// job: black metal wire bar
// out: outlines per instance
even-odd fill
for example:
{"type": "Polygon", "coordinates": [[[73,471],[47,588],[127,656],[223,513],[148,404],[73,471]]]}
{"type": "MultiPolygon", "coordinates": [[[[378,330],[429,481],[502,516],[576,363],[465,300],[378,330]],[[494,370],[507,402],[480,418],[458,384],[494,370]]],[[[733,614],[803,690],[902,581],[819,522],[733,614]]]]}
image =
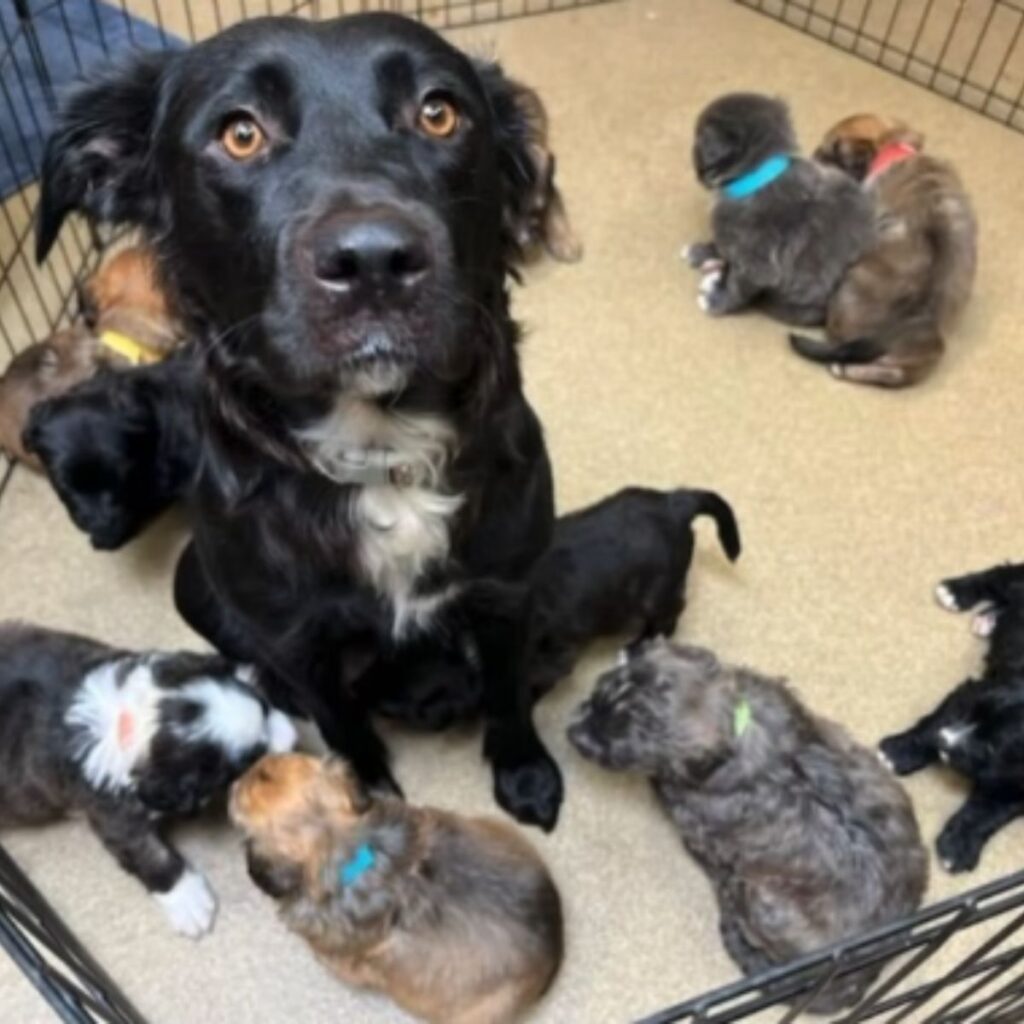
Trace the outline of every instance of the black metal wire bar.
{"type": "Polygon", "coordinates": [[[119,0],[123,19],[130,43],[134,46],[138,45],[135,35],[134,24],[134,20],[129,11],[127,5],[127,0],[119,0]]]}
{"type": "Polygon", "coordinates": [[[997,3],[992,3],[988,10],[988,14],[978,35],[971,53],[965,66],[964,72],[959,81],[954,97],[959,100],[962,96],[965,84],[969,81],[970,74],[988,34],[989,30],[998,7],[997,3]]]}
{"type": "MultiPolygon", "coordinates": [[[[1013,954],[1005,958],[1002,963],[994,966],[992,970],[972,985],[962,991],[940,1007],[928,1020],[933,1021],[945,1020],[947,1015],[958,1006],[966,1002],[975,994],[990,984],[1008,970],[1019,963],[1024,959],[1024,947],[1021,947],[1013,954]]],[[[1014,984],[1019,982],[1010,982],[1014,984]]]]}
{"type": "Polygon", "coordinates": [[[165,49],[169,48],[169,39],[165,29],[160,8],[159,0],[151,0],[154,14],[154,18],[161,40],[161,47],[165,49]]]}
{"type": "MultiPolygon", "coordinates": [[[[1018,998],[1024,986],[1024,977],[1017,975],[994,992],[990,992],[977,1002],[964,1005],[952,1018],[942,1017],[941,1020],[954,1019],[959,1022],[969,1021],[975,1015],[991,1009],[1001,1010],[1018,998]]],[[[1021,949],[1018,955],[1008,959],[1004,965],[1000,965],[964,993],[965,999],[958,1001],[963,1002],[992,982],[1011,967],[1019,963],[1024,954],[1024,949],[1021,949]]],[[[951,1010],[958,1004],[952,1000],[947,1006],[951,1010]]]]}
{"type": "Polygon", "coordinates": [[[83,67],[81,59],[72,29],[66,13],[64,0],[58,0],[57,9],[65,30],[65,37],[77,71],[79,73],[83,72],[83,67]]]}
{"type": "Polygon", "coordinates": [[[107,41],[106,32],[102,24],[102,20],[98,5],[97,0],[90,0],[90,9],[97,33],[97,37],[100,45],[106,57],[110,55],[110,48],[107,41]]]}
{"type": "Polygon", "coordinates": [[[911,55],[917,53],[920,42],[934,4],[934,0],[927,0],[919,21],[912,41],[905,56],[902,72],[904,75],[907,73],[911,59],[911,55]]]}
{"type": "Polygon", "coordinates": [[[1017,48],[1024,25],[1024,12],[1013,12],[1018,15],[1016,21],[1016,26],[1010,42],[1005,51],[1003,59],[989,89],[986,93],[982,104],[984,111],[988,112],[987,108],[999,84],[1002,80],[1009,62],[1017,48]]]}

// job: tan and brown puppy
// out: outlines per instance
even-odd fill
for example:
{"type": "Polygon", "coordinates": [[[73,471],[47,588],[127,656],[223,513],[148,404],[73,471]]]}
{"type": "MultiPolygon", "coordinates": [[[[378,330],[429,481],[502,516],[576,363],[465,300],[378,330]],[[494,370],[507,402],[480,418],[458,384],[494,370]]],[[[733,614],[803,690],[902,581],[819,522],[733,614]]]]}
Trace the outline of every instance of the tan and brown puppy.
{"type": "Polygon", "coordinates": [[[0,451],[38,470],[42,468],[38,459],[25,450],[21,437],[33,407],[42,401],[61,395],[94,375],[100,364],[119,369],[160,361],[184,339],[180,324],[170,311],[166,296],[157,282],[155,260],[150,248],[139,245],[123,248],[106,259],[80,289],[84,323],[57,332],[48,339],[29,346],[15,356],[0,379],[0,451]]]}
{"type": "Polygon", "coordinates": [[[903,123],[864,113],[842,120],[828,132],[815,155],[820,162],[836,165],[860,181],[876,200],[877,242],[847,273],[828,305],[825,343],[791,334],[792,347],[807,359],[828,364],[834,376],[859,383],[898,387],[916,383],[928,374],[944,353],[943,333],[964,307],[972,290],[976,265],[976,219],[960,177],[949,163],[922,152],[923,137],[903,123]]]}
{"type": "Polygon", "coordinates": [[[258,886],[278,900],[283,921],[307,940],[319,958],[346,982],[385,993],[408,1012],[435,1024],[500,1024],[518,1019],[549,989],[564,955],[560,898],[552,878],[534,848],[510,826],[492,819],[462,817],[430,808],[413,808],[394,796],[369,797],[343,761],[296,754],[263,757],[233,787],[230,806],[231,818],[246,834],[249,873],[258,886]]]}
{"type": "Polygon", "coordinates": [[[82,288],[81,301],[84,319],[95,332],[101,343],[100,356],[103,360],[117,366],[157,362],[178,346],[183,337],[181,327],[171,312],[166,295],[158,282],[155,258],[150,247],[134,245],[122,249],[107,258],[82,288]]]}
{"type": "Polygon", "coordinates": [[[96,370],[98,341],[91,331],[82,325],[56,332],[49,340],[29,346],[14,357],[0,379],[0,451],[38,470],[42,468],[37,457],[27,452],[22,441],[22,435],[32,409],[40,402],[62,394],[93,375],[96,370]]]}

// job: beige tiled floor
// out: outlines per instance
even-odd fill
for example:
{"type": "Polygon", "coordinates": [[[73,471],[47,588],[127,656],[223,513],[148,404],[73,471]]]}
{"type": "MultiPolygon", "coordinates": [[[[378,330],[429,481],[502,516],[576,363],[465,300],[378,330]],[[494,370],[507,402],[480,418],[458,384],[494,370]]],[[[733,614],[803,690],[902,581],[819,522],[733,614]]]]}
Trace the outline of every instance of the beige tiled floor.
{"type": "MultiPolygon", "coordinates": [[[[1021,340],[1024,212],[1016,169],[1024,165],[1023,138],[723,0],[625,0],[603,7],[487,28],[457,37],[477,52],[497,52],[513,73],[539,88],[553,114],[563,183],[588,252],[579,267],[539,267],[515,299],[529,332],[524,359],[529,390],[546,424],[563,508],[579,505],[628,482],[714,485],[736,505],[746,552],[736,569],[725,564],[706,530],[691,579],[691,605],[681,629],[724,654],[791,677],[811,703],[870,742],[921,712],[977,662],[979,650],[966,625],[934,607],[929,590],[939,576],[1021,554],[1024,347],[1021,340]],[[706,200],[692,181],[688,153],[693,118],[707,99],[733,88],[765,90],[788,97],[806,146],[837,117],[864,107],[899,114],[925,130],[934,149],[956,160],[978,201],[983,255],[976,298],[939,374],[913,393],[891,394],[845,387],[789,356],[779,326],[752,316],[711,323],[696,310],[694,281],[676,260],[680,243],[705,233],[706,200]]],[[[569,959],[556,987],[534,1019],[551,1024],[620,1022],[735,977],[719,945],[710,891],[655,808],[642,781],[605,775],[574,758],[562,735],[567,716],[611,651],[601,650],[540,710],[541,726],[567,773],[568,799],[557,833],[538,842],[562,884],[569,921],[569,959]]],[[[210,877],[222,902],[216,932],[198,945],[173,937],[133,882],[123,877],[79,824],[3,837],[20,860],[154,1024],[257,1024],[395,1021],[399,1016],[376,1000],[355,996],[329,978],[276,922],[271,908],[245,878],[236,838],[224,826],[186,830],[181,844],[210,877]]],[[[0,616],[20,615],[132,645],[195,643],[172,612],[167,575],[180,539],[172,522],[116,556],[91,553],[40,479],[19,472],[0,509],[0,616]]],[[[427,739],[398,735],[391,738],[410,798],[471,811],[491,810],[487,778],[473,734],[427,739]]],[[[973,877],[952,879],[936,868],[929,896],[938,898],[1020,867],[1024,824],[1000,834],[973,877]]],[[[925,834],[931,840],[963,794],[956,780],[932,771],[910,782],[925,834]]],[[[27,1024],[50,1019],[34,992],[0,961],[0,1021],[27,1024]]]]}

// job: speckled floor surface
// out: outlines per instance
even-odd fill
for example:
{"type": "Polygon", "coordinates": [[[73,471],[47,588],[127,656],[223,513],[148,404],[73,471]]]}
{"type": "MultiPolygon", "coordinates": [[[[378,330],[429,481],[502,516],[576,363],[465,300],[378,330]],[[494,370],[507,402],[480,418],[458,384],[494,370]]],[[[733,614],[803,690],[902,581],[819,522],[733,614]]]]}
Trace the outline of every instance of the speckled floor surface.
{"type": "MultiPolygon", "coordinates": [[[[792,678],[808,701],[870,742],[921,713],[977,662],[981,651],[966,624],[936,608],[931,585],[944,575],[1024,554],[1021,440],[1024,435],[1022,304],[1024,210],[1015,169],[1024,166],[1023,138],[723,0],[625,0],[603,7],[495,26],[456,36],[478,52],[496,52],[514,74],[538,87],[552,112],[564,190],[588,253],[578,267],[539,266],[515,298],[530,333],[523,353],[528,387],[547,427],[562,508],[578,506],[628,482],[714,486],[734,503],[744,532],[745,556],[730,568],[704,527],[681,632],[725,655],[792,678]],[[695,281],[676,259],[680,243],[704,234],[707,205],[688,168],[691,125],[700,107],[717,93],[740,88],[772,91],[790,99],[800,135],[808,149],[833,119],[864,107],[900,115],[925,131],[933,149],[957,161],[975,197],[982,226],[982,259],[977,295],[938,374],[917,391],[891,394],[844,386],[788,354],[780,327],[754,316],[711,322],[695,307],[695,281]]],[[[642,781],[604,775],[572,755],[563,736],[568,713],[612,652],[597,650],[539,713],[541,728],[567,773],[568,797],[558,831],[537,840],[563,888],[569,924],[567,964],[535,1020],[547,1024],[620,1022],[736,977],[719,944],[710,890],[656,809],[642,781]]],[[[121,874],[82,825],[5,835],[5,843],[154,1024],[258,1024],[398,1021],[399,1015],[377,1000],[351,994],[321,971],[246,879],[236,839],[224,825],[185,830],[180,844],[210,878],[221,899],[216,931],[199,945],[174,937],[137,886],[121,874]]],[[[117,556],[92,553],[41,480],[19,470],[0,506],[0,616],[20,616],[141,647],[196,643],[172,611],[168,574],[181,538],[172,520],[117,556]]],[[[430,738],[391,736],[409,798],[478,813],[492,808],[475,734],[430,738]]],[[[1023,823],[997,837],[974,876],[950,878],[936,867],[929,897],[940,898],[1022,866],[1023,823]]],[[[930,842],[963,794],[958,782],[935,770],[910,781],[924,832],[930,842]]],[[[0,1021],[39,1024],[52,1018],[9,963],[0,959],[0,1021]]]]}

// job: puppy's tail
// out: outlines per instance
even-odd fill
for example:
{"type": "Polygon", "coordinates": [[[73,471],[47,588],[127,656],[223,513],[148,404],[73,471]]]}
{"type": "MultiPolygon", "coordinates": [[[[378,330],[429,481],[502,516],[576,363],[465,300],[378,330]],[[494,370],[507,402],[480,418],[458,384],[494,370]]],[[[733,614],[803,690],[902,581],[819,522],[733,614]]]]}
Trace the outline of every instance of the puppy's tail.
{"type": "Polygon", "coordinates": [[[705,490],[679,489],[669,495],[670,507],[688,529],[693,519],[704,514],[714,519],[720,543],[725,553],[731,561],[735,561],[741,553],[741,543],[738,525],[731,506],[717,493],[705,490]]]}
{"type": "Polygon", "coordinates": [[[789,339],[792,349],[804,358],[817,363],[860,364],[872,362],[884,355],[887,350],[886,346],[878,340],[862,339],[844,342],[821,341],[791,332],[789,339]]]}

